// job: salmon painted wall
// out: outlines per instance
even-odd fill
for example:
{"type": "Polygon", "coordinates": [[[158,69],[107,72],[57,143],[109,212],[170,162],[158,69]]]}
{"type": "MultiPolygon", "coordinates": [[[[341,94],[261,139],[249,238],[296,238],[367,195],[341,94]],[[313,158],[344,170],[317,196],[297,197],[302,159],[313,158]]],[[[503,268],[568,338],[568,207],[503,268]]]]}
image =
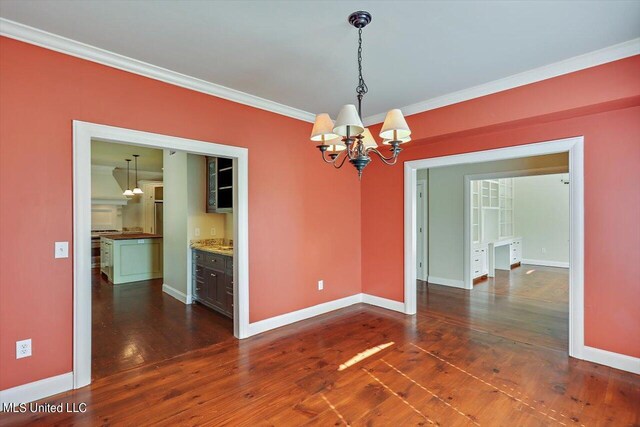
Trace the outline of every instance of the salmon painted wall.
{"type": "MultiPolygon", "coordinates": [[[[640,262],[640,188],[640,57],[637,56],[579,72],[409,117],[408,121],[418,141],[407,144],[400,157],[404,161],[491,149],[582,135],[585,141],[585,345],[640,358],[640,262]]],[[[398,301],[403,301],[403,167],[384,167],[377,162],[373,162],[364,173],[362,187],[362,222],[363,292],[398,301]]]]}
{"type": "Polygon", "coordinates": [[[0,390],[72,371],[72,259],[53,259],[54,241],[72,241],[72,119],[249,148],[250,318],[252,322],[361,292],[360,226],[347,233],[327,233],[327,218],[349,218],[358,224],[361,208],[359,182],[351,170],[336,171],[320,161],[317,150],[309,140],[310,124],[153,80],[6,38],[0,39],[0,390]],[[33,357],[15,360],[15,341],[27,338],[33,339],[33,357]],[[347,253],[349,257],[338,263],[330,262],[336,252],[347,253]],[[318,279],[324,279],[325,291],[317,292],[318,279]]]}

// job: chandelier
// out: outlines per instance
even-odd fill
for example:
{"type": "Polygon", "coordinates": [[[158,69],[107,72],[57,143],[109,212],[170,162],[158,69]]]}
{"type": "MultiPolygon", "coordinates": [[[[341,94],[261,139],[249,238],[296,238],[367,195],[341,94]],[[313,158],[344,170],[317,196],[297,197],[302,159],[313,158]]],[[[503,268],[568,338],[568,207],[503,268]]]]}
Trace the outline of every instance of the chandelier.
{"type": "Polygon", "coordinates": [[[378,144],[368,128],[365,128],[362,122],[362,100],[368,89],[362,74],[362,29],[372,21],[371,14],[365,11],[358,11],[351,14],[348,18],[348,22],[358,30],[358,47],[357,52],[358,74],[358,83],[356,90],[358,107],[352,104],[345,105],[341,108],[335,123],[326,112],[316,116],[310,139],[315,142],[321,142],[317,147],[321,152],[324,161],[331,164],[337,169],[341,168],[347,160],[357,169],[359,179],[361,179],[363,169],[371,162],[370,154],[376,154],[386,165],[394,165],[397,161],[401,149],[400,144],[410,141],[411,132],[402,113],[399,109],[392,109],[387,113],[379,136],[382,140],[383,145],[389,146],[390,155],[385,157],[380,150],[378,144]]]}

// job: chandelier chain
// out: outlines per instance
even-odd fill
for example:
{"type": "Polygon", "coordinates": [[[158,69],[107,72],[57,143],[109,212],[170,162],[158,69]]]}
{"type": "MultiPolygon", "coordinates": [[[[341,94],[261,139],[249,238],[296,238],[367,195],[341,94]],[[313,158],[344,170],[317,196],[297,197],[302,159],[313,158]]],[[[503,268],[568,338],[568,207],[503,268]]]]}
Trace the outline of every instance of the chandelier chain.
{"type": "Polygon", "coordinates": [[[362,73],[362,28],[358,28],[358,48],[357,52],[358,70],[358,78],[359,76],[358,87],[357,85],[356,90],[358,101],[358,112],[361,118],[362,116],[361,105],[363,96],[368,92],[368,88],[364,80],[362,73]]]}

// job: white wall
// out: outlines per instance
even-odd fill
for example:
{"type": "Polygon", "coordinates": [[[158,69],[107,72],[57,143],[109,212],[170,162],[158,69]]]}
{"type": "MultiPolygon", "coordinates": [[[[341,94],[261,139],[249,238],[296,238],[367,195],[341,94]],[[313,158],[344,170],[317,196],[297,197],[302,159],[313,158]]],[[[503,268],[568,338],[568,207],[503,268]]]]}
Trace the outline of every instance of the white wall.
{"type": "Polygon", "coordinates": [[[514,215],[515,231],[517,235],[523,237],[523,261],[534,264],[538,263],[568,267],[570,251],[570,213],[569,184],[563,184],[562,179],[568,179],[567,174],[548,175],[514,178],[514,215]]]}
{"type": "Polygon", "coordinates": [[[163,280],[165,284],[185,294],[187,293],[187,272],[188,240],[187,210],[188,205],[187,176],[188,163],[186,152],[175,152],[172,156],[168,150],[164,150],[163,158],[164,170],[164,198],[163,213],[164,217],[163,230],[163,249],[164,269],[163,280]]]}
{"type": "Polygon", "coordinates": [[[568,167],[568,157],[566,153],[552,155],[539,156],[501,161],[452,166],[430,169],[429,176],[428,224],[429,230],[429,277],[442,279],[463,285],[464,230],[464,175],[473,175],[486,173],[515,171],[553,167],[568,167]]]}

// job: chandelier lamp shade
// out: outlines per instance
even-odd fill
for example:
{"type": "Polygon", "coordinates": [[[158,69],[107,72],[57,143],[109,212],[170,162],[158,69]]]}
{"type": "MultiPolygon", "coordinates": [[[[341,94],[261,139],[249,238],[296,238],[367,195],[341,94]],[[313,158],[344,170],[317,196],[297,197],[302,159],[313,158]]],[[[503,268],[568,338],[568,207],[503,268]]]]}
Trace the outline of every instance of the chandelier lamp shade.
{"type": "Polygon", "coordinates": [[[387,113],[379,135],[382,140],[383,146],[389,146],[390,155],[386,156],[380,151],[380,147],[369,129],[365,127],[362,121],[362,100],[368,89],[362,74],[362,29],[371,22],[372,16],[367,11],[356,11],[349,16],[348,21],[351,25],[358,29],[358,48],[357,52],[358,74],[358,84],[356,88],[357,107],[353,104],[344,105],[340,110],[335,121],[326,113],[316,115],[310,139],[314,142],[318,142],[317,148],[321,151],[323,160],[338,169],[342,167],[347,160],[357,169],[359,179],[364,169],[371,161],[371,154],[375,155],[385,164],[392,165],[396,163],[401,150],[400,145],[411,140],[411,131],[400,109],[392,109],[387,113]]]}

